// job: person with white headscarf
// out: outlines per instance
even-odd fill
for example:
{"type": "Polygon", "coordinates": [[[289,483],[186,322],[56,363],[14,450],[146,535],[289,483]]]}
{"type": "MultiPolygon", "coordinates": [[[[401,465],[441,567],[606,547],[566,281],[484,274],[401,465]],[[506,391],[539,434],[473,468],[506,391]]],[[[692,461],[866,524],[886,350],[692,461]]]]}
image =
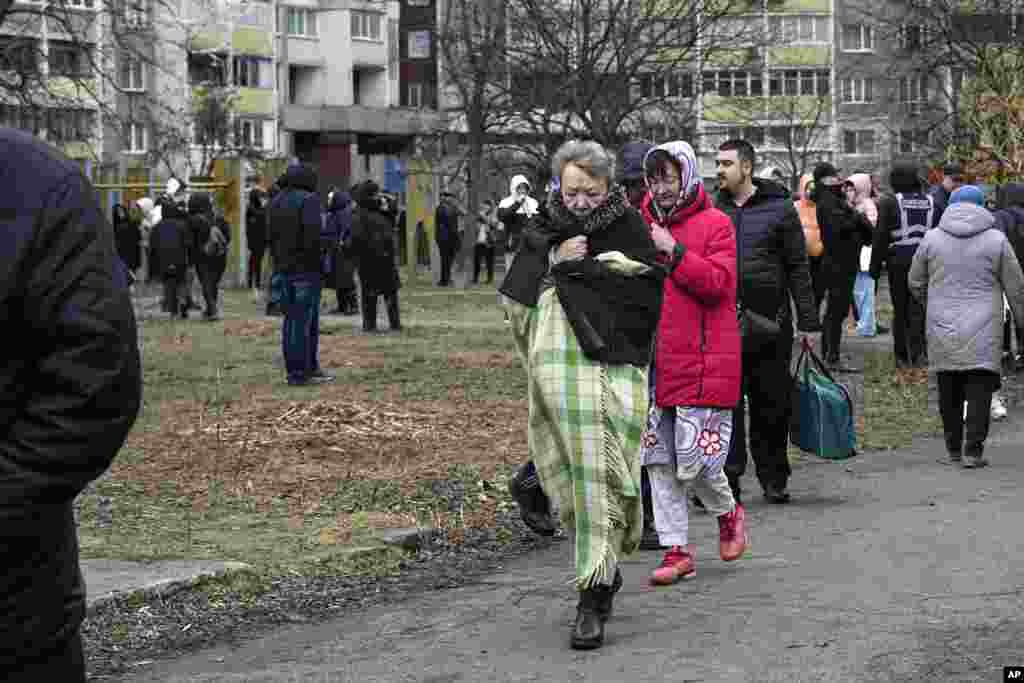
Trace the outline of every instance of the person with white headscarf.
{"type": "Polygon", "coordinates": [[[735,499],[723,469],[732,435],[732,412],[740,397],[742,345],[736,311],[737,275],[736,240],[730,217],[714,207],[702,183],[695,154],[688,142],[676,141],[649,150],[643,163],[648,193],[640,208],[652,231],[652,237],[670,272],[663,285],[663,300],[651,373],[651,406],[641,451],[651,482],[655,526],[661,543],[669,548],[650,580],[656,585],[668,585],[696,575],[694,549],[688,542],[688,495],[699,487],[704,508],[719,519],[721,559],[736,561],[747,546],[744,509],[735,499]]]}

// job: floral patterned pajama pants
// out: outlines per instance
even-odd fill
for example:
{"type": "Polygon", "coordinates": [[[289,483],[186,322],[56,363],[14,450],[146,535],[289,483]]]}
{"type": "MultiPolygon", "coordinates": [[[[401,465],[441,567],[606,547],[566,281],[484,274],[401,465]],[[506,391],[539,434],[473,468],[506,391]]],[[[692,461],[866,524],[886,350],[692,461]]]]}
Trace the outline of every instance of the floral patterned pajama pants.
{"type": "Polygon", "coordinates": [[[734,510],[735,502],[723,466],[728,453],[732,429],[732,410],[701,407],[652,407],[642,445],[642,460],[650,477],[655,526],[660,542],[668,546],[684,546],[688,544],[688,500],[690,493],[696,490],[709,513],[716,517],[734,510]]]}

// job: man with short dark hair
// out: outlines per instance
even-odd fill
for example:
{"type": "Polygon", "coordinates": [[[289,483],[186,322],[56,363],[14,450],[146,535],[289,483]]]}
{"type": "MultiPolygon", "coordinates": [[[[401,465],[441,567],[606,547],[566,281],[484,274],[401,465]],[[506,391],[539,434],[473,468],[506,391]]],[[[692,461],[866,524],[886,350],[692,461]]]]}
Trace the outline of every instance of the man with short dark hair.
{"type": "Polygon", "coordinates": [[[949,203],[949,199],[952,193],[964,185],[965,181],[963,167],[958,162],[950,162],[943,166],[943,178],[940,184],[935,185],[929,190],[928,195],[932,197],[937,214],[936,221],[940,219],[942,214],[949,203]]]}
{"type": "MultiPolygon", "coordinates": [[[[787,485],[790,472],[787,449],[790,402],[786,391],[781,401],[779,392],[790,384],[789,372],[794,337],[790,297],[796,302],[800,340],[810,342],[810,334],[820,330],[819,316],[814,301],[804,235],[800,218],[787,190],[776,182],[753,177],[757,154],[746,140],[730,140],[720,145],[717,160],[720,192],[715,204],[732,219],[736,232],[738,267],[738,301],[744,315],[763,324],[749,325],[743,340],[743,392],[749,402],[750,418],[750,450],[765,497],[771,503],[785,503],[790,501],[787,485]]],[[[735,430],[725,468],[736,499],[740,501],[740,479],[745,471],[747,459],[747,441],[744,427],[745,407],[741,397],[733,422],[735,430]]]]}
{"type": "Polygon", "coordinates": [[[137,334],[125,267],[116,254],[112,229],[102,216],[94,189],[76,165],[45,143],[21,131],[0,128],[0,142],[5,152],[0,162],[5,227],[0,234],[5,263],[0,280],[0,300],[8,333],[0,379],[2,437],[0,444],[0,675],[7,683],[81,683],[86,680],[80,628],[86,608],[73,506],[74,497],[107,469],[135,421],[141,402],[141,373],[137,334]]]}

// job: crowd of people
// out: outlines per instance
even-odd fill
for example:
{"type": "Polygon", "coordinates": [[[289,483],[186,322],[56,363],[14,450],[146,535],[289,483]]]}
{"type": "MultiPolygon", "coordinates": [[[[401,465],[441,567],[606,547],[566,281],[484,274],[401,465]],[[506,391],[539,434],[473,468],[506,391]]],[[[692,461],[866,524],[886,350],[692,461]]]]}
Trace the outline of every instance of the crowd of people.
{"type": "Polygon", "coordinates": [[[891,192],[882,193],[878,180],[863,172],[844,177],[830,162],[818,163],[795,197],[780,183],[756,176],[757,151],[745,140],[723,142],[717,154],[717,193],[705,188],[692,147],[685,142],[630,143],[621,150],[621,169],[614,153],[595,141],[568,141],[552,158],[549,192],[524,211],[531,184],[517,176],[496,217],[508,235],[515,235],[510,266],[501,287],[516,347],[529,379],[528,461],[508,483],[528,527],[545,536],[555,532],[554,512],[573,539],[578,607],[570,642],[577,650],[601,647],[615,594],[623,586],[619,563],[637,548],[666,550],[649,579],[656,586],[696,577],[696,550],[689,540],[689,508],[695,504],[718,519],[720,558],[737,561],[749,543],[741,484],[750,454],[766,502],[790,503],[787,445],[790,421],[802,419],[778,393],[790,385],[793,342],[811,349],[817,332],[826,366],[839,373],[853,372],[841,352],[845,322],[852,313],[858,334],[872,336],[889,331],[877,323],[874,294],[884,269],[893,303],[892,337],[896,365],[936,372],[947,453],[940,461],[982,468],[993,393],[999,387],[1003,348],[1013,321],[1024,320],[1024,282],[1015,247],[1024,242],[1024,184],[1001,187],[996,211],[988,209],[981,189],[964,183],[957,166],[947,166],[944,185],[927,189],[916,166],[897,163],[889,177],[891,192]]]}

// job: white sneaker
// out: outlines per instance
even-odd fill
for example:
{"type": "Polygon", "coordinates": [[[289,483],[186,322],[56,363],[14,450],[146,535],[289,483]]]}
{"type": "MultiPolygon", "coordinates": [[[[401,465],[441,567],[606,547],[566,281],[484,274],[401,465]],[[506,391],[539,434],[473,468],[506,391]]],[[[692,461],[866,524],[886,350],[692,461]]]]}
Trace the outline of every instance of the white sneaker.
{"type": "Polygon", "coordinates": [[[998,393],[993,394],[991,405],[991,419],[998,420],[1004,419],[1007,415],[1007,410],[1001,398],[998,393]]]}

